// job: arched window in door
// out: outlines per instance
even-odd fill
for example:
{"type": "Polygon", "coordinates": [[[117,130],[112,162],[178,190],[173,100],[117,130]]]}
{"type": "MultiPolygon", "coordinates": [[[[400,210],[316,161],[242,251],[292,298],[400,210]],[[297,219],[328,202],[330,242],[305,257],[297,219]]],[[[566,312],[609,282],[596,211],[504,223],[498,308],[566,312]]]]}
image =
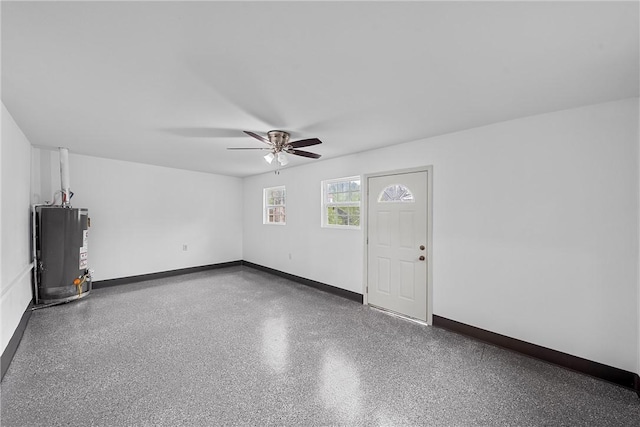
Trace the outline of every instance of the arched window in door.
{"type": "Polygon", "coordinates": [[[378,198],[378,202],[383,203],[411,203],[415,202],[414,197],[411,191],[406,186],[399,184],[393,184],[383,189],[378,198]]]}

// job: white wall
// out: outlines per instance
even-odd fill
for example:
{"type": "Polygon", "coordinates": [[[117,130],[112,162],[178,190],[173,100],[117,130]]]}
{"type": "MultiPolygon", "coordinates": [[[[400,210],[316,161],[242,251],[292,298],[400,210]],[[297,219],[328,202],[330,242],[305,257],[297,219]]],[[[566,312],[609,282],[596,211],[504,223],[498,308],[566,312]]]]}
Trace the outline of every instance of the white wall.
{"type": "MultiPolygon", "coordinates": [[[[85,156],[69,153],[71,190],[75,193],[70,203],[75,207],[88,207],[91,226],[89,233],[89,266],[95,270],[94,280],[103,280],[219,263],[242,260],[242,180],[237,178],[85,156]],[[183,244],[187,244],[188,250],[183,252],[183,244]]],[[[52,200],[52,192],[60,189],[59,158],[57,151],[37,150],[38,163],[42,173],[42,199],[52,200]]]]}
{"type": "Polygon", "coordinates": [[[638,372],[638,192],[638,99],[634,98],[510,121],[289,169],[279,175],[267,174],[244,179],[244,260],[354,291],[362,293],[363,231],[324,229],[320,227],[320,180],[425,165],[434,166],[433,237],[433,304],[434,314],[626,370],[638,372]],[[262,225],[261,207],[263,187],[285,184],[287,189],[287,226],[262,225]]]}
{"type": "Polygon", "coordinates": [[[31,163],[30,157],[31,145],[2,103],[2,119],[0,158],[1,187],[0,200],[1,207],[0,226],[1,245],[0,260],[0,349],[0,353],[4,351],[32,297],[31,285],[30,226],[30,185],[31,163]]]}

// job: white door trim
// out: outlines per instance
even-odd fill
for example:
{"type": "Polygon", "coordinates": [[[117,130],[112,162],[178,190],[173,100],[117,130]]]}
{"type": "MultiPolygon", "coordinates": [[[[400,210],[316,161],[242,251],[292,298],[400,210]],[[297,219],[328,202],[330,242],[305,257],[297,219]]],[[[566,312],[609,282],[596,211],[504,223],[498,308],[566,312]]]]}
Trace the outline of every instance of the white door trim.
{"type": "Polygon", "coordinates": [[[361,218],[363,233],[363,283],[362,287],[363,299],[363,304],[368,306],[368,294],[367,290],[368,276],[368,227],[369,205],[368,182],[369,178],[418,172],[427,172],[427,276],[427,324],[432,326],[433,308],[433,226],[432,220],[433,206],[433,165],[421,167],[388,171],[363,175],[362,186],[362,204],[364,213],[361,218]]]}

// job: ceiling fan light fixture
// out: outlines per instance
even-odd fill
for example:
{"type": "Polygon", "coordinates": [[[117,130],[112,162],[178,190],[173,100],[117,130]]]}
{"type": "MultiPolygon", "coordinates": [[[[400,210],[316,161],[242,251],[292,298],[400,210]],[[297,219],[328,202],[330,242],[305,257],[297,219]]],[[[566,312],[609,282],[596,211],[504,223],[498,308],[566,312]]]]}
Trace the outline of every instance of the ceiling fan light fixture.
{"type": "Polygon", "coordinates": [[[275,157],[273,153],[271,152],[270,152],[264,156],[264,159],[270,164],[271,164],[275,157]]]}
{"type": "Polygon", "coordinates": [[[285,166],[289,161],[287,157],[283,152],[279,152],[277,156],[277,159],[281,166],[285,166]]]}

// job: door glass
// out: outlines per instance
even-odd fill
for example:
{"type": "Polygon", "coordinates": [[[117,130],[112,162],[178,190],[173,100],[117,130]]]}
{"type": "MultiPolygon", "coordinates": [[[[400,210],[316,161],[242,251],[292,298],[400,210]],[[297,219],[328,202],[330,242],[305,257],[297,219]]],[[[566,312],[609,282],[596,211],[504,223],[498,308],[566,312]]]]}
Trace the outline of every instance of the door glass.
{"type": "Polygon", "coordinates": [[[380,194],[378,198],[378,202],[383,203],[408,203],[415,202],[414,197],[411,191],[405,186],[401,184],[394,184],[385,188],[380,194]]]}

